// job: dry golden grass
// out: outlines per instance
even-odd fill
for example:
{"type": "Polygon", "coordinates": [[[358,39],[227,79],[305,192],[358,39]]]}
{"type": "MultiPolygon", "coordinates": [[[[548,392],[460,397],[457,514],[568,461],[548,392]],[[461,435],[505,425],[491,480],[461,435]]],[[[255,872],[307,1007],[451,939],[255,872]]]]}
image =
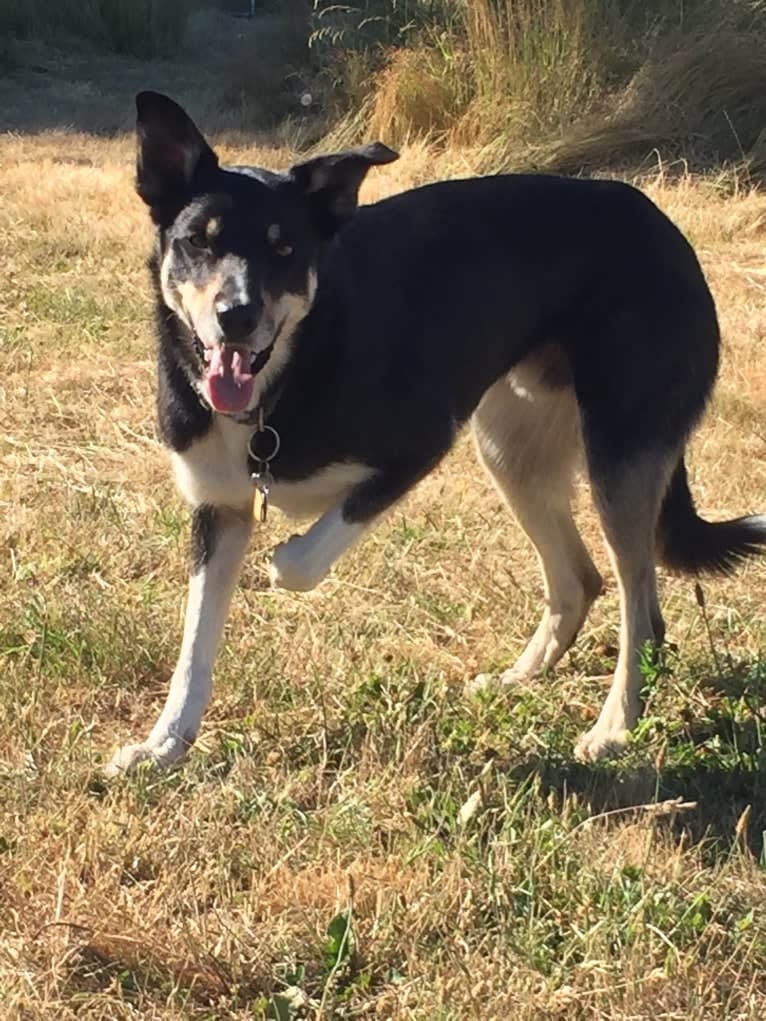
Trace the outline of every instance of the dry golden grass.
{"type": "MultiPolygon", "coordinates": [[[[564,1018],[762,1019],[766,1006],[766,904],[760,855],[765,767],[762,697],[766,684],[766,566],[751,564],[733,580],[706,584],[707,622],[686,580],[661,580],[670,636],[680,653],[651,699],[647,724],[624,763],[590,769],[572,763],[572,739],[596,710],[614,654],[617,600],[583,486],[579,517],[609,582],[581,637],[556,677],[506,695],[466,703],[459,692],[464,678],[509,661],[533,630],[542,595],[533,556],[476,465],[467,439],[315,593],[303,596],[266,591],[266,552],[292,528],[277,517],[256,537],[219,659],[215,697],[199,742],[183,770],[163,777],[144,773],[105,788],[97,767],[116,744],[143,733],[159,708],[179,643],[188,523],[155,435],[149,293],[143,264],[150,240],[144,210],[131,191],[132,140],[60,133],[0,141],[0,350],[0,534],[7,578],[0,602],[0,1013],[8,1018],[199,1019],[380,1017],[437,1021],[564,1018]],[[354,953],[335,970],[328,961],[328,923],[343,911],[350,911],[354,953]],[[697,808],[659,813],[651,806],[673,796],[698,802],[697,808]]],[[[766,506],[766,195],[687,178],[669,183],[659,174],[644,185],[696,243],[717,298],[725,337],[722,374],[712,407],[692,446],[691,469],[698,504],[712,517],[766,506]]],[[[470,174],[477,156],[414,146],[365,188],[368,201],[433,177],[470,174]]],[[[288,151],[228,148],[227,157],[284,166],[288,151]]]]}
{"type": "MultiPolygon", "coordinates": [[[[698,170],[726,162],[763,174],[765,141],[762,97],[766,91],[766,21],[761,0],[692,0],[677,4],[654,0],[634,5],[608,0],[473,0],[469,3],[411,5],[425,17],[425,28],[404,35],[404,44],[387,49],[381,65],[380,49],[340,51],[336,75],[350,98],[350,111],[340,127],[347,138],[373,133],[395,147],[426,138],[447,151],[472,146],[483,172],[537,168],[572,174],[620,165],[634,167],[655,150],[691,161],[698,170]]],[[[391,24],[401,18],[403,4],[381,0],[391,24]]]]}
{"type": "Polygon", "coordinates": [[[451,148],[467,144],[480,145],[502,134],[519,152],[542,133],[558,134],[562,125],[574,122],[590,107],[606,76],[605,48],[615,45],[616,20],[610,3],[580,2],[569,0],[478,0],[458,7],[451,30],[437,23],[416,47],[395,50],[369,97],[368,130],[385,135],[395,144],[418,137],[439,137],[451,148]]]}

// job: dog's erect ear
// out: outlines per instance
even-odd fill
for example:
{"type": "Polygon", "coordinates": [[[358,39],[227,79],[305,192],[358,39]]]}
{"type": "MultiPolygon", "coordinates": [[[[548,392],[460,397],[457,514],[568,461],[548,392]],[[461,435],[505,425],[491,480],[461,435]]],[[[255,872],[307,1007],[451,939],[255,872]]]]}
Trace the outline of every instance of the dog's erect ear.
{"type": "Polygon", "coordinates": [[[155,211],[183,200],[195,178],[217,167],[218,159],[190,118],[180,106],[168,97],[157,92],[143,91],[136,96],[137,118],[137,162],[136,189],[141,198],[155,211]]]}
{"type": "Polygon", "coordinates": [[[345,152],[315,157],[292,167],[290,171],[291,177],[297,185],[309,198],[315,211],[317,223],[322,234],[329,237],[345,222],[353,216],[357,208],[359,188],[371,166],[387,164],[398,159],[398,154],[380,142],[374,142],[345,152]]]}

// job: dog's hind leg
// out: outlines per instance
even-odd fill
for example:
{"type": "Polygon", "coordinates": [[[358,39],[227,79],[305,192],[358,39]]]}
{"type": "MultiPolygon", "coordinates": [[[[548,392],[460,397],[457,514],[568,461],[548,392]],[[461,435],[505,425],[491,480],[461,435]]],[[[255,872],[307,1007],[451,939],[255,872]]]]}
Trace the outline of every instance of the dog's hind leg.
{"type": "Polygon", "coordinates": [[[473,430],[481,460],[538,553],[545,588],[545,609],[535,634],[515,664],[497,679],[483,674],[468,685],[469,692],[492,684],[502,686],[528,679],[554,665],[574,641],[592,603],[601,590],[601,579],[577,530],[571,510],[573,472],[581,447],[579,413],[571,386],[552,388],[539,385],[528,391],[521,385],[526,375],[515,374],[516,383],[501,380],[486,393],[473,417],[473,430]]]}
{"type": "Polygon", "coordinates": [[[231,599],[251,533],[252,521],[249,513],[203,506],[195,509],[192,524],[192,560],[182,645],[164,708],[146,742],[120,747],[107,770],[108,775],[116,775],[130,770],[143,761],[150,761],[164,767],[181,757],[196,738],[203,714],[211,697],[213,666],[231,599]]]}
{"type": "Polygon", "coordinates": [[[621,618],[618,661],[611,687],[595,725],[581,738],[575,750],[578,759],[594,760],[621,752],[626,744],[627,735],[639,718],[641,710],[640,693],[642,687],[641,658],[647,643],[660,644],[664,636],[664,626],[657,596],[655,564],[655,548],[657,521],[666,487],[677,458],[677,453],[658,452],[654,454],[644,453],[620,464],[596,467],[590,457],[591,485],[619,588],[621,618]]]}

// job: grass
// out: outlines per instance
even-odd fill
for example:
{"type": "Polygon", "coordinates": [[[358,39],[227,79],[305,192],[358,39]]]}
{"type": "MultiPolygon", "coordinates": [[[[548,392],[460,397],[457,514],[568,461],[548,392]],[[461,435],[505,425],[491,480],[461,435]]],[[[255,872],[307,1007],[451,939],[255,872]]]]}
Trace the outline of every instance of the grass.
{"type": "Polygon", "coordinates": [[[402,5],[386,4],[397,43],[384,50],[350,31],[360,16],[349,14],[335,34],[349,50],[340,52],[337,80],[350,108],[345,127],[347,136],[379,135],[395,147],[422,138],[448,149],[473,147],[486,170],[529,168],[574,172],[624,164],[633,165],[656,149],[666,158],[682,156],[699,168],[727,162],[763,164],[762,98],[766,81],[766,6],[759,0],[691,0],[687,3],[634,3],[629,0],[474,0],[470,3],[408,5],[421,12],[420,22],[410,19],[408,32],[401,26],[402,5]]]}
{"type": "Polygon", "coordinates": [[[606,27],[601,21],[611,14],[610,4],[567,3],[563,0],[524,0],[520,3],[493,4],[492,0],[481,0],[461,8],[461,20],[451,36],[426,33],[420,46],[399,50],[389,63],[372,101],[371,130],[379,133],[387,123],[397,143],[419,135],[443,135],[452,144],[482,141],[501,132],[517,140],[537,122],[534,135],[560,128],[593,104],[594,93],[602,91],[610,57],[606,45],[613,46],[616,33],[613,16],[606,27]]]}
{"type": "Polygon", "coordinates": [[[22,4],[9,0],[0,0],[0,31],[4,36],[39,37],[43,36],[60,41],[68,36],[85,40],[109,52],[130,54],[141,57],[151,57],[176,51],[182,42],[189,17],[193,9],[201,5],[190,0],[83,0],[27,0],[22,4]]]}
{"type": "MultiPolygon", "coordinates": [[[[7,578],[0,597],[0,1015],[20,1019],[408,1018],[423,1021],[477,1019],[761,1019],[766,1005],[766,903],[764,899],[766,622],[766,564],[751,564],[733,580],[705,582],[702,601],[687,580],[661,578],[671,648],[664,660],[645,663],[647,714],[625,759],[593,768],[574,763],[573,740],[593,718],[614,664],[618,601],[584,486],[578,494],[578,519],[607,579],[606,591],[557,675],[500,696],[462,699],[465,678],[510,662],[534,628],[543,597],[534,558],[474,461],[466,440],[315,593],[303,597],[266,589],[267,551],[295,527],[275,516],[256,538],[235,602],[200,743],[182,770],[103,784],[98,769],[118,743],[143,734],[162,701],[180,638],[188,521],[154,432],[150,299],[144,264],[151,238],[144,210],[131,191],[133,140],[118,131],[102,136],[60,128],[0,138],[0,350],[0,535],[7,578]]],[[[766,491],[766,281],[763,264],[766,200],[745,175],[670,175],[661,161],[641,182],[695,243],[718,302],[724,337],[723,369],[712,406],[691,447],[691,475],[699,506],[712,518],[762,508],[766,491]]],[[[485,155],[416,141],[364,189],[368,201],[428,179],[472,173],[485,155]]],[[[109,123],[119,93],[154,75],[153,65],[90,64],[100,101],[66,91],[62,124],[109,123]]],[[[292,154],[281,141],[243,145],[234,114],[223,121],[221,142],[226,158],[284,167],[292,154]]],[[[207,78],[193,85],[168,63],[162,73],[208,120],[207,78]]],[[[30,80],[22,70],[3,86],[6,99],[24,100],[30,80]]]]}

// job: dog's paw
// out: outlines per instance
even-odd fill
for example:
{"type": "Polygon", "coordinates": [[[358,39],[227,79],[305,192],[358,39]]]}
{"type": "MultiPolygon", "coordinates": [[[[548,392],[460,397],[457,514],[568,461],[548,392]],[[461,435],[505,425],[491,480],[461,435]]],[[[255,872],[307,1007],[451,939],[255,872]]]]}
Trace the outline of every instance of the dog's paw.
{"type": "Polygon", "coordinates": [[[139,744],[130,744],[120,747],[104,770],[104,775],[108,778],[114,778],[135,772],[142,764],[161,769],[165,769],[183,757],[192,741],[169,737],[164,742],[157,744],[151,744],[147,742],[139,744]]]}
{"type": "Polygon", "coordinates": [[[481,673],[465,681],[463,688],[463,695],[466,697],[471,697],[476,695],[481,692],[487,692],[496,690],[498,683],[498,679],[497,675],[490,673],[481,673]]]}
{"type": "Polygon", "coordinates": [[[104,770],[104,775],[110,779],[128,774],[135,771],[142,763],[150,763],[154,765],[159,765],[150,747],[145,744],[129,744],[121,747],[116,751],[111,760],[104,770]]]}
{"type": "Polygon", "coordinates": [[[637,699],[623,701],[621,697],[613,697],[610,693],[593,727],[581,736],[574,749],[576,759],[585,762],[594,762],[605,759],[617,757],[623,753],[630,739],[630,733],[640,717],[641,705],[637,699]]]}
{"type": "Polygon", "coordinates": [[[325,576],[325,572],[321,569],[312,556],[313,547],[305,536],[297,535],[275,548],[269,570],[270,581],[273,586],[293,591],[308,591],[316,587],[325,576]]]}
{"type": "Polygon", "coordinates": [[[594,762],[605,759],[618,757],[624,751],[629,739],[629,731],[623,726],[618,725],[614,726],[602,725],[598,722],[591,729],[581,736],[575,747],[574,753],[576,758],[582,762],[594,762]]]}
{"type": "Polygon", "coordinates": [[[522,674],[511,669],[498,673],[481,673],[466,681],[463,688],[464,697],[470,697],[482,692],[492,692],[507,689],[529,679],[522,674]]]}

